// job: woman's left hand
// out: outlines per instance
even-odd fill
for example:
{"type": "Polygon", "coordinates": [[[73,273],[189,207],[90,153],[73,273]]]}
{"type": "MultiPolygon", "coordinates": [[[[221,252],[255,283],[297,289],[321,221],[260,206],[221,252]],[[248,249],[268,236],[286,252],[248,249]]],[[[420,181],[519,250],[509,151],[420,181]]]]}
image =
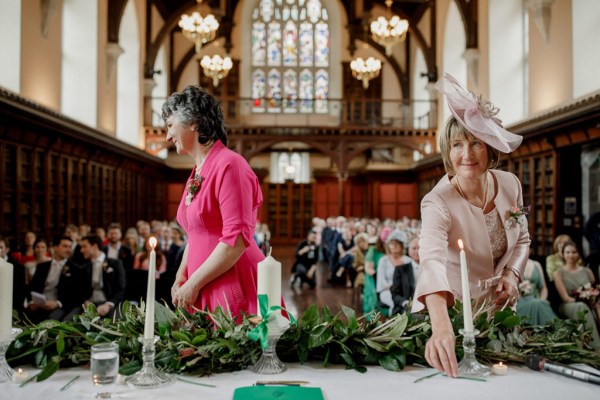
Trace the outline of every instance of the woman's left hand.
{"type": "Polygon", "coordinates": [[[180,286],[179,290],[175,293],[175,297],[173,299],[173,304],[180,308],[184,308],[189,310],[195,303],[198,297],[200,291],[197,285],[191,280],[187,280],[184,284],[180,286]]]}
{"type": "Polygon", "coordinates": [[[495,301],[495,305],[503,305],[507,303],[511,306],[515,304],[519,297],[519,293],[518,284],[519,279],[517,277],[513,272],[507,270],[502,276],[499,281],[496,291],[498,296],[495,301]]]}

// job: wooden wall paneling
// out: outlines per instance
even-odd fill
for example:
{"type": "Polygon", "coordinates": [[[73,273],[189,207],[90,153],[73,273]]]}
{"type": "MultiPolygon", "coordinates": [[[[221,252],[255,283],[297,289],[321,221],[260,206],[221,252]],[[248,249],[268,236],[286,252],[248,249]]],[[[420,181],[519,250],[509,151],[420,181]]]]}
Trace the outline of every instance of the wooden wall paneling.
{"type": "Polygon", "coordinates": [[[338,185],[337,181],[333,181],[326,184],[328,197],[327,202],[327,212],[328,216],[339,216],[339,206],[341,199],[339,199],[338,185]]]}

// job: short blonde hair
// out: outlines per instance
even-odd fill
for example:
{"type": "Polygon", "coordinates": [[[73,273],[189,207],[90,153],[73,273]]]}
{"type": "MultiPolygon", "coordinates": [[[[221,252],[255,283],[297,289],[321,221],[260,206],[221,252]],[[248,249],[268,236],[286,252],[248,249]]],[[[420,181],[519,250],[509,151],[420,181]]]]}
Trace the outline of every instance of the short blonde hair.
{"type": "MultiPolygon", "coordinates": [[[[439,141],[440,149],[445,170],[451,176],[456,175],[456,171],[455,171],[450,158],[451,146],[452,140],[456,138],[465,138],[469,140],[475,139],[475,136],[462,126],[454,116],[451,116],[446,124],[446,126],[441,135],[439,141]]],[[[487,168],[489,169],[496,168],[499,162],[500,151],[490,146],[486,143],[482,141],[487,148],[488,158],[487,168]]]]}

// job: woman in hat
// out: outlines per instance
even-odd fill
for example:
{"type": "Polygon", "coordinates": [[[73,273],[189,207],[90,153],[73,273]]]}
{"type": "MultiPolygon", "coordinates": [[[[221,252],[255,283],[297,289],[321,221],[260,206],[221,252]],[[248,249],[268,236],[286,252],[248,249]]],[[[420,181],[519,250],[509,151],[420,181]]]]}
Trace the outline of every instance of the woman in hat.
{"type": "Polygon", "coordinates": [[[456,299],[462,297],[458,238],[464,242],[469,269],[470,291],[473,298],[491,300],[497,307],[514,306],[519,295],[518,284],[528,257],[529,237],[526,218],[527,210],[523,206],[521,185],[517,177],[510,173],[493,169],[498,165],[499,152],[510,153],[521,143],[522,137],[506,131],[495,116],[500,111],[489,102],[464,90],[452,76],[445,74],[435,87],[445,95],[452,114],[440,138],[440,147],[446,174],[421,202],[422,228],[419,245],[420,249],[421,270],[414,297],[413,313],[428,309],[432,325],[432,335],[426,346],[425,357],[430,365],[452,377],[459,376],[455,350],[455,338],[448,311],[456,299]]]}

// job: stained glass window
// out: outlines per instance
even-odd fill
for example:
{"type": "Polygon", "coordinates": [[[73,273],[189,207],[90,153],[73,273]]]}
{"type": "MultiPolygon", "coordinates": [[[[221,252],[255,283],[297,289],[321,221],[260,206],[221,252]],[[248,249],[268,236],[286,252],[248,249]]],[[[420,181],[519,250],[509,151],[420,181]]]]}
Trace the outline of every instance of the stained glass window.
{"type": "Polygon", "coordinates": [[[252,13],[253,22],[252,35],[252,82],[253,112],[260,113],[298,112],[307,113],[328,113],[329,79],[329,28],[328,13],[319,0],[261,0],[252,13]]]}
{"type": "Polygon", "coordinates": [[[298,90],[297,75],[295,70],[289,69],[284,74],[284,78],[283,85],[284,89],[283,93],[284,101],[284,112],[292,113],[296,111],[297,104],[298,90]]]}
{"type": "Polygon", "coordinates": [[[256,22],[253,24],[252,41],[252,53],[253,65],[258,66],[264,66],[266,57],[266,31],[265,24],[261,22],[256,22]]]}

